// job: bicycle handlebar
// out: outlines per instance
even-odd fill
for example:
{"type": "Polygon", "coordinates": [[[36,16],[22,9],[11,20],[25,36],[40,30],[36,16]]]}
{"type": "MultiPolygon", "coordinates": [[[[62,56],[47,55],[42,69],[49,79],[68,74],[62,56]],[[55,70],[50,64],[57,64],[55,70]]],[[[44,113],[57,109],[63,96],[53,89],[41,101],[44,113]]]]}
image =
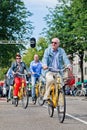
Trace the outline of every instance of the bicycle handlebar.
{"type": "Polygon", "coordinates": [[[48,67],[48,70],[52,72],[58,73],[59,72],[63,72],[67,69],[69,68],[67,67],[66,67],[62,69],[56,69],[52,67],[48,67]]]}
{"type": "Polygon", "coordinates": [[[16,75],[25,76],[29,74],[30,73],[22,74],[20,72],[17,72],[13,74],[16,75]]]}

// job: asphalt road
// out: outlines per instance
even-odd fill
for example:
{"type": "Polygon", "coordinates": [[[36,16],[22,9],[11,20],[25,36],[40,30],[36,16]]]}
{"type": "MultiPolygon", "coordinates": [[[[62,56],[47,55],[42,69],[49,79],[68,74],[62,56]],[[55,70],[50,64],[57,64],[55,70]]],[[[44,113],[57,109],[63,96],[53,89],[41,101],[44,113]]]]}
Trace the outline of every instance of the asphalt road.
{"type": "Polygon", "coordinates": [[[39,106],[38,103],[35,105],[32,104],[31,101],[30,101],[27,109],[23,109],[21,103],[22,102],[20,102],[18,107],[13,107],[15,106],[11,104],[11,102],[6,103],[6,99],[0,99],[0,130],[87,130],[87,98],[83,97],[73,97],[67,96],[66,99],[67,108],[66,113],[66,117],[63,124],[62,122],[62,124],[58,122],[58,118],[56,109],[55,108],[54,115],[52,118],[49,117],[47,107],[46,105],[42,106],[39,106]]]}

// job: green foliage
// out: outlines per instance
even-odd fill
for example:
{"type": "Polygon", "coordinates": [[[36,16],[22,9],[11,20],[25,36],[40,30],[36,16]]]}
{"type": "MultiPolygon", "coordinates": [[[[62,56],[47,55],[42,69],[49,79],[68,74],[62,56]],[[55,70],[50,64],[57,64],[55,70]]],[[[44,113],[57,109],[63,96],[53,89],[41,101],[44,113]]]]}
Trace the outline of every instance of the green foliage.
{"type": "Polygon", "coordinates": [[[7,68],[0,68],[0,80],[4,80],[6,72],[7,72],[7,68]]]}
{"type": "Polygon", "coordinates": [[[47,28],[44,29],[46,34],[49,39],[52,39],[54,37],[58,37],[60,40],[62,44],[61,45],[66,51],[69,54],[73,55],[74,53],[78,53],[78,55],[80,58],[81,62],[80,66],[81,68],[81,72],[82,80],[83,82],[83,63],[84,51],[86,51],[87,49],[87,0],[60,0],[62,1],[58,0],[58,3],[54,9],[50,8],[49,10],[49,14],[45,17],[45,20],[47,24],[47,28]]]}
{"type": "Polygon", "coordinates": [[[4,39],[9,40],[16,40],[29,38],[29,37],[32,32],[32,26],[30,21],[28,20],[31,15],[32,15],[31,12],[27,11],[27,9],[25,7],[24,3],[20,0],[0,0],[0,40],[3,40],[1,39],[6,40],[4,39]]]}
{"type": "Polygon", "coordinates": [[[86,38],[87,32],[87,1],[83,0],[70,0],[67,4],[67,0],[62,0],[62,1],[59,5],[58,3],[54,9],[49,9],[49,13],[45,18],[45,20],[47,24],[47,31],[46,29],[47,36],[50,40],[51,39],[54,37],[58,37],[62,43],[61,46],[65,48],[65,49],[68,54],[72,54],[78,51],[79,53],[81,50],[83,51],[87,49],[87,36],[86,38]]]}
{"type": "Polygon", "coordinates": [[[26,9],[26,8],[23,2],[21,1],[23,0],[0,0],[0,69],[3,70],[0,76],[1,77],[3,77],[4,74],[7,70],[11,64],[11,63],[15,57],[16,53],[19,52],[23,51],[25,48],[25,40],[30,38],[31,35],[33,30],[32,22],[30,20],[31,15],[32,17],[32,13],[26,9]]]}
{"type": "Polygon", "coordinates": [[[32,33],[32,28],[33,30],[32,24],[29,19],[32,15],[32,13],[28,11],[27,10],[23,2],[21,1],[23,0],[0,0],[0,65],[1,67],[5,67],[10,66],[12,59],[13,58],[15,57],[16,52],[19,52],[25,49],[25,40],[30,38],[30,37],[32,33]]]}

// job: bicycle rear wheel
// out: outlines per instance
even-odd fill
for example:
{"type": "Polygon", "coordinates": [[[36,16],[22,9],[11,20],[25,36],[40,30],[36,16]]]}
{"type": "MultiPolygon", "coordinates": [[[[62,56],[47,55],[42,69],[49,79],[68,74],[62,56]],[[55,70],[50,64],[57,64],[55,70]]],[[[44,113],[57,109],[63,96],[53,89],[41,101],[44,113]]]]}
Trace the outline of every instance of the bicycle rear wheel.
{"type": "Polygon", "coordinates": [[[33,100],[33,104],[35,105],[37,101],[37,97],[36,94],[33,100]]]}
{"type": "Polygon", "coordinates": [[[49,100],[48,103],[48,113],[50,117],[53,117],[54,111],[54,109],[53,104],[51,100],[49,100]]]}
{"type": "Polygon", "coordinates": [[[76,94],[74,95],[77,96],[81,96],[81,90],[77,90],[76,94]]]}
{"type": "Polygon", "coordinates": [[[83,90],[78,90],[75,95],[76,96],[85,96],[85,91],[83,90]]]}
{"type": "Polygon", "coordinates": [[[22,102],[22,106],[25,110],[28,106],[29,98],[29,96],[27,88],[25,88],[23,93],[22,102]]]}
{"type": "Polygon", "coordinates": [[[62,123],[63,123],[64,119],[65,119],[66,107],[65,95],[63,89],[60,89],[58,93],[58,104],[57,109],[59,122],[62,123]]]}
{"type": "Polygon", "coordinates": [[[45,91],[45,86],[41,86],[39,90],[39,95],[38,99],[38,103],[41,107],[44,103],[44,100],[43,99],[45,91]]]}
{"type": "Polygon", "coordinates": [[[16,108],[18,105],[18,98],[14,98],[12,101],[12,105],[13,103],[16,108]]]}

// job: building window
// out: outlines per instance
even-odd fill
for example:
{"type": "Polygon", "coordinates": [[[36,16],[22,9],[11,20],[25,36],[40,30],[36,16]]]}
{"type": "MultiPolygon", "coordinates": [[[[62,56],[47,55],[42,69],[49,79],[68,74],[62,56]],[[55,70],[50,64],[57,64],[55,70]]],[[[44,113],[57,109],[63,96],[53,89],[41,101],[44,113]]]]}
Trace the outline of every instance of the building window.
{"type": "Polygon", "coordinates": [[[87,75],[87,67],[85,67],[85,75],[87,75]]]}

